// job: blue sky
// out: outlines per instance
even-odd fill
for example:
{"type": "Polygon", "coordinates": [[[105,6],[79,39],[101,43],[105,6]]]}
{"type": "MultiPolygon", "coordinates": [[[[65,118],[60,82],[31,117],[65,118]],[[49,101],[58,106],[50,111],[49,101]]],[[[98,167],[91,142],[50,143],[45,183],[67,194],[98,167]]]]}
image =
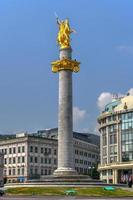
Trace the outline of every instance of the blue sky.
{"type": "Polygon", "coordinates": [[[98,97],[103,93],[126,93],[133,85],[132,77],[133,71],[132,62],[133,64],[133,27],[132,23],[133,15],[133,0],[77,0],[55,0],[1,0],[0,3],[0,133],[12,133],[22,131],[27,131],[32,132],[39,129],[52,128],[57,126],[58,99],[58,74],[52,74],[50,63],[54,60],[58,59],[58,48],[56,44],[57,28],[56,22],[54,14],[56,12],[61,19],[68,17],[70,20],[71,27],[75,29],[77,33],[72,35],[73,58],[81,61],[81,69],[79,73],[73,75],[74,113],[74,130],[83,131],[89,131],[94,132],[97,125],[96,120],[99,110],[97,105],[98,97]]]}

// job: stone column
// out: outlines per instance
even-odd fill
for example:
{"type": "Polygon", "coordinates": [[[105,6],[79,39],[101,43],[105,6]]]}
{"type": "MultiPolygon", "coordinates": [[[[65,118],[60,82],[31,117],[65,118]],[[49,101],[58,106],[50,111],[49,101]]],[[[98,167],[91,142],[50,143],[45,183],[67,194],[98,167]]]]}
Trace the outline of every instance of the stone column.
{"type": "Polygon", "coordinates": [[[118,170],[117,169],[113,169],[113,184],[118,184],[118,170]]]}
{"type": "MultiPolygon", "coordinates": [[[[61,176],[67,176],[76,175],[77,172],[75,171],[74,166],[73,144],[73,121],[72,106],[73,108],[72,101],[72,71],[64,69],[64,70],[59,71],[59,104],[58,123],[58,167],[56,171],[55,169],[54,175],[61,176]]],[[[61,49],[60,52],[60,59],[61,61],[64,57],[65,58],[71,59],[71,52],[72,52],[71,48],[66,48],[68,49],[61,49]]]]}
{"type": "Polygon", "coordinates": [[[100,162],[102,166],[103,164],[103,134],[104,133],[100,132],[100,162]]]}
{"type": "Polygon", "coordinates": [[[109,184],[109,170],[107,168],[106,172],[107,184],[109,184]]]}
{"type": "Polygon", "coordinates": [[[109,128],[108,125],[106,129],[108,130],[106,130],[107,138],[107,164],[111,163],[110,162],[110,143],[109,132],[109,128]]]}

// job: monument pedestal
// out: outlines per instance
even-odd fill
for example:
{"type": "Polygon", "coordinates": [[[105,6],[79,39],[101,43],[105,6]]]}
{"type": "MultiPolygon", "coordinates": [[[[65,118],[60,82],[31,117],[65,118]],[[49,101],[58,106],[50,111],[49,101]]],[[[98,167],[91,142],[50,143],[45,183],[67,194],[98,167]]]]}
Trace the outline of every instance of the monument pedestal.
{"type": "Polygon", "coordinates": [[[78,177],[75,175],[78,175],[77,171],[72,168],[58,168],[58,169],[54,171],[53,176],[56,177],[67,177],[68,176],[69,177],[74,176],[78,177]]]}

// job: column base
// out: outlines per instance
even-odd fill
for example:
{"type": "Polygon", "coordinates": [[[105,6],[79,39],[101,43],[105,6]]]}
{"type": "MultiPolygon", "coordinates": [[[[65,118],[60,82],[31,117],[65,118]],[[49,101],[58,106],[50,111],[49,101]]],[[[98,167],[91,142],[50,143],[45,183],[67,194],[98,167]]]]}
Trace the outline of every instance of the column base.
{"type": "Polygon", "coordinates": [[[60,177],[73,176],[78,175],[77,171],[75,169],[71,168],[59,168],[55,170],[53,174],[55,176],[60,177]]]}

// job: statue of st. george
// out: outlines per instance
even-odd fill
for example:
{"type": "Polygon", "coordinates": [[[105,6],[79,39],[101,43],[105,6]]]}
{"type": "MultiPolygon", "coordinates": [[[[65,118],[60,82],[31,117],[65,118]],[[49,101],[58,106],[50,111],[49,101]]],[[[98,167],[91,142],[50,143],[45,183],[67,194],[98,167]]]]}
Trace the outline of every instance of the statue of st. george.
{"type": "Polygon", "coordinates": [[[71,29],[69,24],[69,20],[68,19],[62,20],[60,21],[57,17],[57,23],[59,27],[59,30],[57,38],[57,42],[59,45],[61,49],[66,48],[72,47],[70,45],[70,34],[75,31],[71,29]]]}

